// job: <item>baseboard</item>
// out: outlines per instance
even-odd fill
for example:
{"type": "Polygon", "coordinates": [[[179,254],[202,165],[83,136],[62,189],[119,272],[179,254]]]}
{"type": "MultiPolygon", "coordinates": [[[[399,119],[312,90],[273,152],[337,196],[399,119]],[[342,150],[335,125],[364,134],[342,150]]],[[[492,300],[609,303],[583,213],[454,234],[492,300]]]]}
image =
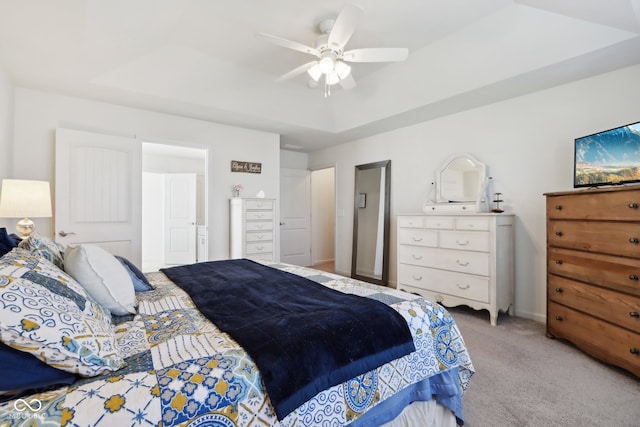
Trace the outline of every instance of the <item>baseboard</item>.
{"type": "Polygon", "coordinates": [[[515,316],[535,321],[541,323],[546,323],[546,314],[535,313],[527,311],[519,310],[516,307],[515,312],[515,316]]]}

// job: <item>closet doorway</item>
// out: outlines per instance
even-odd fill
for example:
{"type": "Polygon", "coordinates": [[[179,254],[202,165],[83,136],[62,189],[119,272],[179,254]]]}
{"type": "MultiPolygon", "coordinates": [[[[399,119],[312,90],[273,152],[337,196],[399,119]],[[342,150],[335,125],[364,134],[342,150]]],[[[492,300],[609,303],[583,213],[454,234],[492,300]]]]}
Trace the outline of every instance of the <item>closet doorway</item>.
{"type": "Polygon", "coordinates": [[[206,193],[207,171],[206,166],[207,150],[181,146],[143,142],[142,150],[142,271],[156,271],[161,268],[207,260],[206,223],[206,208],[207,204],[206,193]]]}
{"type": "Polygon", "coordinates": [[[335,222],[336,218],[335,199],[335,166],[311,170],[311,242],[312,267],[330,272],[335,272],[335,222]]]}

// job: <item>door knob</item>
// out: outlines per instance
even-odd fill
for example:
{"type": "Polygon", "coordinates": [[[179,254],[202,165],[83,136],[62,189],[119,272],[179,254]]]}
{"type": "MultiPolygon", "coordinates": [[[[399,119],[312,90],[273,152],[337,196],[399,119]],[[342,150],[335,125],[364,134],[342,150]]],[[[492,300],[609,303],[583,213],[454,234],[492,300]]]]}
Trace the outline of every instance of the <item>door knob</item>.
{"type": "Polygon", "coordinates": [[[65,237],[69,235],[74,235],[77,233],[73,232],[65,232],[64,230],[60,230],[58,234],[62,237],[65,237]]]}

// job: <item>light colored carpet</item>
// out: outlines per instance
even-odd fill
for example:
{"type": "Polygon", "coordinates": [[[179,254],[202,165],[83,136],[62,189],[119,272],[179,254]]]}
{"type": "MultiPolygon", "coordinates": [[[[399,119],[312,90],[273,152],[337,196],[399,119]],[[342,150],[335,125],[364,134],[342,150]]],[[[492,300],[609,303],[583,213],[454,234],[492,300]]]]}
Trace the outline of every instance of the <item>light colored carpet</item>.
{"type": "Polygon", "coordinates": [[[458,324],[476,370],[463,399],[466,426],[472,427],[527,426],[599,426],[640,426],[640,379],[622,370],[600,362],[588,356],[566,341],[549,339],[545,335],[545,324],[500,314],[497,327],[490,326],[488,311],[476,311],[463,307],[449,309],[458,324]]]}

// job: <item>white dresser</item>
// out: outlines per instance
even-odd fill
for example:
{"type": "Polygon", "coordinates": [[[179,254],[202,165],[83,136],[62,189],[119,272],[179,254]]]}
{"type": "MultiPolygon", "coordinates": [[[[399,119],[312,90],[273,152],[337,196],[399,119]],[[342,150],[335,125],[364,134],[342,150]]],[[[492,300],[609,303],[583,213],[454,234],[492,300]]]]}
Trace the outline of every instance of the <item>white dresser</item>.
{"type": "Polygon", "coordinates": [[[513,316],[514,292],[514,268],[513,239],[514,216],[507,214],[455,214],[442,213],[435,215],[429,214],[401,215],[397,217],[398,239],[397,261],[398,289],[417,293],[447,306],[467,305],[475,309],[485,309],[489,311],[491,324],[496,325],[499,310],[508,311],[513,316]]]}
{"type": "Polygon", "coordinates": [[[245,258],[267,260],[276,260],[277,242],[276,215],[275,211],[276,205],[275,199],[257,198],[231,198],[230,203],[230,258],[245,258]]]}

